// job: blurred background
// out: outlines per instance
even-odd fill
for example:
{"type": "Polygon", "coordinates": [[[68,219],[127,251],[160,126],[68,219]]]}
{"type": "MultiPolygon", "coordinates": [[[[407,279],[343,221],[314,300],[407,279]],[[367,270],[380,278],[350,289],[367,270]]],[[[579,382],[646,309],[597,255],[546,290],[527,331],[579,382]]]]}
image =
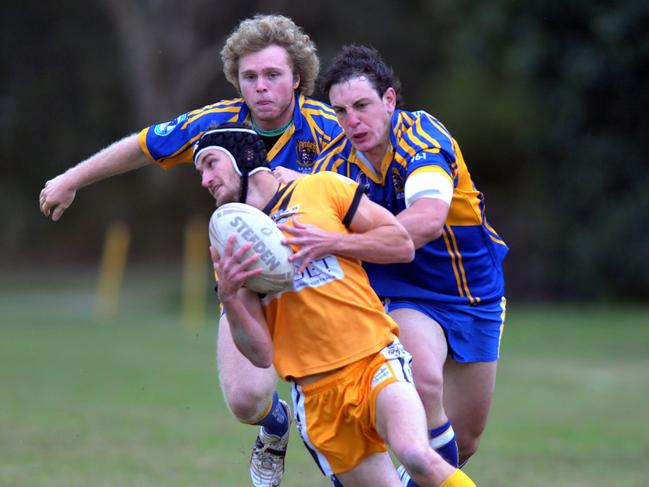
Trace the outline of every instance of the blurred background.
{"type": "MultiPolygon", "coordinates": [[[[512,249],[505,262],[508,312],[492,414],[479,451],[465,469],[481,487],[609,486],[646,487],[649,476],[649,237],[649,120],[649,3],[641,0],[598,1],[336,0],[235,0],[98,0],[89,2],[24,0],[3,3],[0,19],[0,151],[4,160],[0,191],[0,480],[2,486],[245,486],[254,429],[235,422],[220,395],[214,359],[217,307],[206,244],[206,223],[214,205],[191,165],[164,171],[154,165],[82,189],[57,224],[40,215],[37,196],[46,181],[118,139],[197,107],[237,95],[222,74],[219,52],[226,37],[239,21],[258,12],[289,14],[315,40],[324,67],[343,44],[356,43],[377,47],[402,79],[406,109],[424,109],[441,119],[459,142],[474,180],[486,197],[488,219],[512,249]]],[[[293,432],[284,487],[327,487],[293,432]]]]}
{"type": "Polygon", "coordinates": [[[209,215],[213,205],[190,165],[165,172],[154,166],[83,189],[59,223],[48,222],[38,211],[37,196],[44,182],[117,139],[206,104],[237,95],[222,75],[219,52],[225,38],[241,19],[255,13],[283,13],[292,17],[315,40],[324,67],[343,43],[360,43],[375,46],[401,77],[406,108],[426,110],[441,119],[459,142],[477,187],[486,195],[488,219],[512,248],[505,264],[509,301],[646,301],[649,296],[649,203],[648,122],[649,92],[649,4],[640,0],[544,2],[437,0],[337,2],[312,0],[307,4],[285,1],[144,0],[136,1],[102,0],[91,2],[25,0],[3,6],[0,35],[4,75],[0,80],[0,141],[5,170],[0,183],[0,265],[5,269],[63,263],[73,267],[97,265],[106,229],[111,221],[122,220],[131,228],[130,264],[174,265],[182,257],[183,227],[195,215],[209,215]]]}

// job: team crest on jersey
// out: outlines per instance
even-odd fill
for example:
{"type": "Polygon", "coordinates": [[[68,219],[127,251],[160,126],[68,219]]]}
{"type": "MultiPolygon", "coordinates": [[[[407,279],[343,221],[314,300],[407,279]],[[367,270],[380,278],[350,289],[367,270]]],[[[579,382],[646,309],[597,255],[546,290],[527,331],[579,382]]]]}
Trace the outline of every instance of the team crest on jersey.
{"type": "Polygon", "coordinates": [[[298,155],[297,163],[300,167],[307,168],[311,168],[314,164],[317,157],[317,146],[315,142],[307,141],[297,141],[297,157],[298,155]]]}
{"type": "Polygon", "coordinates": [[[393,167],[391,173],[392,171],[392,182],[394,187],[395,193],[398,199],[402,199],[404,196],[404,183],[403,178],[400,173],[398,169],[393,167]]]}
{"type": "Polygon", "coordinates": [[[154,131],[156,135],[161,136],[166,136],[173,132],[176,127],[184,122],[187,118],[187,114],[183,114],[171,121],[159,124],[154,127],[154,131]]]}

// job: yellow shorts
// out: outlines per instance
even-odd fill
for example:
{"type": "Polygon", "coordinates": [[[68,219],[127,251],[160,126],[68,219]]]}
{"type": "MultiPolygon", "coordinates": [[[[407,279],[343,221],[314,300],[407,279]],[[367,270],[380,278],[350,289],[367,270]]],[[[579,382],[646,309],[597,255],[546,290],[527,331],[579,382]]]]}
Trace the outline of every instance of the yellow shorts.
{"type": "Polygon", "coordinates": [[[385,443],[375,429],[376,417],[376,399],[380,391],[387,385],[397,382],[413,383],[411,368],[412,357],[395,337],[393,342],[377,353],[353,363],[336,372],[308,385],[301,386],[292,384],[292,394],[297,428],[307,448],[324,474],[329,476],[351,470],[372,454],[387,451],[385,443]]]}

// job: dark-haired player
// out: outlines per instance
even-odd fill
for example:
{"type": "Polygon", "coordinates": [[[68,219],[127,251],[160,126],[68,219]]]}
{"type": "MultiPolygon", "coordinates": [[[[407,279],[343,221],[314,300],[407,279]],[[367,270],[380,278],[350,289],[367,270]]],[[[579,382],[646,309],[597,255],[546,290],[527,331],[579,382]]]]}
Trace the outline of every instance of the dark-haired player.
{"type": "Polygon", "coordinates": [[[410,357],[397,340],[398,330],[370,286],[360,260],[378,263],[408,262],[414,256],[414,247],[406,231],[388,211],[368,199],[356,182],[328,171],[306,176],[286,184],[279,183],[266,168],[262,142],[252,129],[227,125],[205,133],[196,145],[195,162],[204,186],[216,199],[217,205],[242,200],[266,213],[280,225],[295,253],[291,257],[298,269],[291,289],[262,296],[242,287],[245,280],[259,273],[261,269],[250,269],[259,255],[244,257],[252,243],[245,243],[235,253],[232,236],[220,256],[212,249],[215,270],[219,277],[218,296],[227,314],[236,347],[259,368],[274,365],[280,376],[291,384],[296,423],[305,444],[324,473],[347,487],[366,485],[397,486],[402,485],[386,448],[386,442],[421,486],[465,487],[475,485],[463,472],[445,462],[428,444],[424,410],[410,377],[410,357]]]}
{"type": "Polygon", "coordinates": [[[333,170],[362,184],[369,198],[392,212],[409,232],[417,248],[415,261],[404,264],[366,266],[373,288],[386,302],[386,308],[401,328],[403,345],[413,354],[415,383],[426,409],[431,443],[453,466],[466,461],[475,451],[485,426],[495,386],[497,361],[505,314],[504,282],[501,263],[509,249],[487,221],[483,196],[474,185],[457,142],[437,119],[424,111],[400,110],[400,82],[375,49],[359,46],[346,46],[332,62],[323,76],[323,85],[345,134],[330,145],[316,165],[315,170],[333,170]]]}

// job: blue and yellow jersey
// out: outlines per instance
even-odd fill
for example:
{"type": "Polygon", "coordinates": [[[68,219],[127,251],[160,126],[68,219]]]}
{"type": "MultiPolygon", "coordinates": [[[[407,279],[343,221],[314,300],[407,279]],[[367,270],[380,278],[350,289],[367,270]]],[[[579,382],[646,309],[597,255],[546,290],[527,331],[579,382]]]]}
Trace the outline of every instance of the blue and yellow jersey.
{"type": "Polygon", "coordinates": [[[508,250],[505,243],[487,221],[483,194],[477,190],[472,180],[458,145],[446,128],[435,118],[423,111],[412,112],[397,110],[393,116],[390,137],[391,146],[382,163],[380,174],[376,173],[367,160],[355,150],[347,137],[340,136],[324,151],[314,167],[314,172],[328,170],[338,172],[358,182],[372,200],[382,205],[395,215],[406,208],[404,189],[407,178],[420,171],[434,171],[446,175],[453,183],[453,196],[442,236],[418,249],[413,262],[406,264],[364,264],[372,284],[379,295],[386,298],[404,298],[463,304],[476,304],[500,299],[505,294],[501,263],[508,250]]]}
{"type": "MultiPolygon", "coordinates": [[[[228,122],[250,123],[250,110],[242,98],[237,98],[218,102],[180,115],[171,121],[147,127],[140,132],[138,138],[141,149],[150,159],[167,169],[177,164],[192,162],[194,144],[206,130],[212,126],[228,122]]],[[[282,166],[304,173],[310,173],[315,162],[322,150],[330,141],[342,132],[331,107],[321,102],[297,94],[292,124],[287,131],[282,134],[268,154],[271,167],[282,166]]]]}

